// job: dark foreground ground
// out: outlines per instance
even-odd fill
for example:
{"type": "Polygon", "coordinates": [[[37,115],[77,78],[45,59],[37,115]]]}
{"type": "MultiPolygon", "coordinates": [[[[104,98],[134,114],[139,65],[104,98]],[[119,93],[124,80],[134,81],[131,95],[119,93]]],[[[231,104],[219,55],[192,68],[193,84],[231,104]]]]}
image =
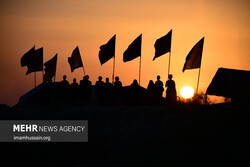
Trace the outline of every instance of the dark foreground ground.
{"type": "Polygon", "coordinates": [[[1,167],[6,161],[9,167],[14,165],[37,166],[107,166],[111,167],[128,166],[201,166],[224,166],[228,167],[235,166],[247,166],[248,156],[249,150],[246,148],[249,143],[249,106],[240,106],[241,108],[227,104],[222,104],[206,106],[182,104],[174,107],[160,106],[112,106],[100,107],[96,106],[86,107],[30,107],[18,109],[1,109],[1,120],[22,120],[26,119],[35,120],[59,120],[63,119],[68,120],[88,120],[89,124],[89,142],[85,143],[0,143],[1,149],[1,167]]]}

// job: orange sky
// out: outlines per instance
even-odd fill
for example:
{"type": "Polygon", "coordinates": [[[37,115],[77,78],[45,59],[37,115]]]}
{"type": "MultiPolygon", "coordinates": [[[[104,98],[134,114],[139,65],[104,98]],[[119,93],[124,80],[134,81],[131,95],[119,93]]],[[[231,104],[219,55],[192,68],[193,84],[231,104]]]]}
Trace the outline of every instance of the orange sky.
{"type": "MultiPolygon", "coordinates": [[[[113,35],[117,33],[116,46],[116,67],[115,74],[119,76],[124,85],[129,85],[134,79],[138,79],[139,58],[123,64],[122,57],[123,53],[135,38],[142,33],[142,64],[141,85],[146,87],[150,79],[156,80],[157,74],[161,75],[163,82],[167,82],[168,54],[162,56],[153,61],[155,40],[166,34],[173,28],[171,65],[170,70],[176,83],[178,95],[182,86],[189,85],[196,89],[198,69],[182,71],[186,56],[191,49],[201,38],[205,36],[201,69],[200,90],[205,91],[219,67],[250,70],[250,58],[249,53],[250,33],[249,29],[250,21],[250,0],[244,0],[131,0],[122,1],[118,0],[91,0],[87,1],[77,0],[45,0],[41,1],[27,0],[0,0],[0,7],[0,104],[14,105],[18,102],[19,97],[34,87],[34,74],[26,75],[27,67],[20,67],[20,57],[34,45],[38,48],[44,46],[44,63],[58,53],[58,66],[55,80],[60,81],[63,75],[67,75],[70,83],[75,76],[79,82],[83,75],[82,67],[71,73],[67,59],[78,44],[85,69],[94,85],[99,75],[112,78],[112,60],[101,66],[98,58],[99,46],[106,43],[113,35]]],[[[37,83],[41,82],[43,73],[37,72],[37,83]]]]}

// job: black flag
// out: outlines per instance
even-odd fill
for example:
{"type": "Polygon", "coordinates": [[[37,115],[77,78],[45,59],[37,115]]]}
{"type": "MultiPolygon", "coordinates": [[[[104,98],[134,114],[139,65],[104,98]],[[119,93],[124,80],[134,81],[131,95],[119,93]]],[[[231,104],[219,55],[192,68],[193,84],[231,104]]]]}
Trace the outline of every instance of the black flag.
{"type": "Polygon", "coordinates": [[[115,56],[115,47],[116,35],[114,35],[107,43],[101,46],[100,45],[99,58],[101,65],[102,65],[112,58],[113,57],[115,56]]]}
{"type": "Polygon", "coordinates": [[[186,58],[186,62],[185,63],[182,71],[184,72],[187,69],[191,69],[200,68],[202,55],[204,40],[204,36],[191,50],[187,56],[186,58]]]}
{"type": "Polygon", "coordinates": [[[124,52],[123,57],[123,61],[125,62],[130,61],[140,56],[141,56],[141,48],[142,38],[142,34],[136,38],[128,47],[126,51],[124,52]]]}
{"type": "Polygon", "coordinates": [[[71,73],[72,72],[76,69],[80,67],[83,67],[83,65],[79,49],[78,45],[73,51],[71,57],[68,57],[68,61],[70,65],[71,69],[71,73]]]}
{"type": "Polygon", "coordinates": [[[162,37],[156,40],[154,47],[155,47],[155,55],[153,59],[154,61],[157,57],[161,57],[160,56],[171,51],[171,44],[172,32],[172,28],[169,32],[169,33],[162,37]]]}
{"type": "Polygon", "coordinates": [[[31,62],[33,55],[34,57],[35,51],[35,46],[33,46],[29,51],[22,56],[21,61],[21,67],[28,66],[26,65],[33,63],[31,62]]]}
{"type": "Polygon", "coordinates": [[[44,64],[45,68],[44,81],[48,81],[54,77],[56,72],[57,57],[57,53],[54,57],[45,63],[44,64]]]}
{"type": "Polygon", "coordinates": [[[22,66],[27,66],[28,68],[28,72],[27,70],[26,75],[30,74],[31,72],[42,71],[43,71],[43,48],[38,48],[40,49],[35,50],[35,46],[31,49],[25,54],[23,56],[21,59],[21,66],[24,67],[22,66]]]}

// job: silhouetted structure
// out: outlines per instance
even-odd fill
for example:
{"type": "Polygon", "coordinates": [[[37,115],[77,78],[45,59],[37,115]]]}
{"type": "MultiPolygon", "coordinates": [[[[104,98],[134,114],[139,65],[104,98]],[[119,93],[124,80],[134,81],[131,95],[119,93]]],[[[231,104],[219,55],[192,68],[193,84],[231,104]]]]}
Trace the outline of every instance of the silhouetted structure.
{"type": "Polygon", "coordinates": [[[166,81],[165,87],[167,87],[166,94],[166,98],[167,102],[171,103],[176,102],[176,92],[175,83],[172,79],[173,75],[171,73],[168,77],[169,79],[170,80],[166,81]]]}
{"type": "Polygon", "coordinates": [[[206,94],[211,95],[223,96],[226,97],[231,98],[232,103],[235,104],[248,104],[250,100],[249,93],[250,95],[250,71],[238,70],[233,69],[219,68],[207,89],[206,94]]]}

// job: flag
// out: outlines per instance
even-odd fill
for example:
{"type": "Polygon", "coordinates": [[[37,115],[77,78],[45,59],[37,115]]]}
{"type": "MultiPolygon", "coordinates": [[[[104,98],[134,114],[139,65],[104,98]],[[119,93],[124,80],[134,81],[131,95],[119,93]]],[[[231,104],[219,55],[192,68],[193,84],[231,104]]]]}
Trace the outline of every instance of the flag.
{"type": "Polygon", "coordinates": [[[70,65],[71,71],[72,73],[76,68],[83,67],[82,61],[79,50],[78,45],[73,51],[71,57],[68,57],[68,61],[70,65]]]}
{"type": "Polygon", "coordinates": [[[153,59],[154,61],[157,57],[161,57],[160,56],[171,51],[171,44],[172,32],[172,28],[166,35],[156,40],[154,47],[155,47],[155,57],[153,59]]]}
{"type": "Polygon", "coordinates": [[[185,63],[182,71],[184,72],[187,69],[191,69],[200,68],[201,61],[203,48],[204,40],[204,36],[191,50],[187,56],[186,58],[186,62],[185,63]]]}
{"type": "Polygon", "coordinates": [[[54,57],[45,63],[44,64],[45,68],[44,81],[48,81],[54,77],[56,72],[57,57],[57,53],[54,57]]]}
{"type": "Polygon", "coordinates": [[[26,71],[26,75],[30,74],[31,72],[42,71],[43,71],[43,48],[38,48],[40,49],[35,50],[35,46],[32,48],[25,54],[23,56],[21,59],[21,66],[24,67],[22,66],[27,66],[28,68],[27,73],[26,71]]]}
{"type": "Polygon", "coordinates": [[[22,56],[21,61],[21,67],[27,66],[27,65],[32,63],[31,60],[32,58],[30,57],[33,57],[35,53],[35,46],[33,46],[29,51],[22,56]]]}
{"type": "Polygon", "coordinates": [[[136,38],[128,47],[126,51],[124,52],[123,57],[123,61],[125,62],[130,61],[140,56],[141,56],[141,48],[142,38],[142,34],[136,38]]]}
{"type": "Polygon", "coordinates": [[[115,56],[115,47],[116,35],[114,35],[107,43],[101,46],[100,45],[99,58],[101,65],[102,65],[112,58],[113,57],[115,56]]]}

